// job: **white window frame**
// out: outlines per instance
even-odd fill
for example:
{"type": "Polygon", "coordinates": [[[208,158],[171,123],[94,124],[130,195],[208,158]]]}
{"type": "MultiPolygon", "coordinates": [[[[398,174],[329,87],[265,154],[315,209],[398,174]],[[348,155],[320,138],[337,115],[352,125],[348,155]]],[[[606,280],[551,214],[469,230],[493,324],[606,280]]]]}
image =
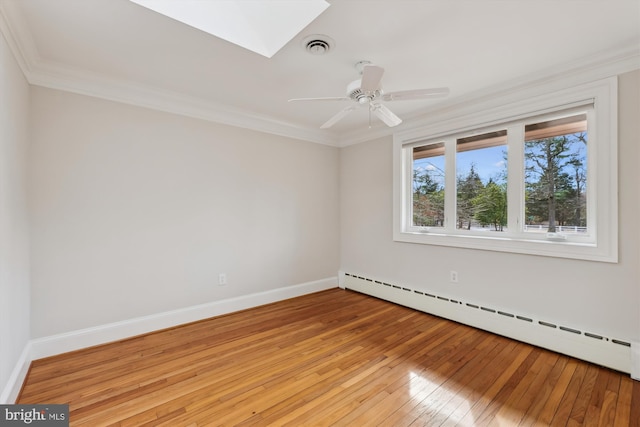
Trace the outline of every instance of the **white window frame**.
{"type": "Polygon", "coordinates": [[[618,262],[617,139],[617,77],[606,79],[465,115],[444,117],[435,124],[394,134],[393,161],[393,202],[393,236],[395,241],[547,256],[607,262],[618,262]],[[587,207],[588,229],[585,235],[553,235],[523,231],[524,211],[524,125],[583,112],[587,113],[588,132],[587,159],[587,207]],[[456,229],[456,178],[455,155],[457,138],[502,129],[507,129],[508,163],[508,222],[506,231],[491,233],[456,229]],[[412,213],[413,147],[439,142],[445,142],[445,227],[417,227],[412,225],[412,213]]]}

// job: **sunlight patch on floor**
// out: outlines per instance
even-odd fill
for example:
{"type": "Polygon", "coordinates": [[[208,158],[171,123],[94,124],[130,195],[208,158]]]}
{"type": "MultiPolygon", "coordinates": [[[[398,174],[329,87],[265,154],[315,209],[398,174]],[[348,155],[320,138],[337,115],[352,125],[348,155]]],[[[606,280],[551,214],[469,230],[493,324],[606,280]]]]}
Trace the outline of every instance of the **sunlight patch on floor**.
{"type": "Polygon", "coordinates": [[[470,403],[461,395],[459,390],[451,389],[446,387],[447,377],[439,376],[434,380],[414,372],[409,372],[409,391],[411,398],[418,402],[423,407],[428,408],[427,412],[431,412],[433,417],[438,418],[443,415],[445,419],[452,421],[460,421],[468,413],[471,408],[470,403]]]}

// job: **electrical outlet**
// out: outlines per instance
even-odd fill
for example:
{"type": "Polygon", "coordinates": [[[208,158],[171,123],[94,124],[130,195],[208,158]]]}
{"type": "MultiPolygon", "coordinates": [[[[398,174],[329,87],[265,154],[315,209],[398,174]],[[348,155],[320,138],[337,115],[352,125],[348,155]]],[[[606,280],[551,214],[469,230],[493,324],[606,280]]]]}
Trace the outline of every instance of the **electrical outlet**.
{"type": "Polygon", "coordinates": [[[225,273],[220,273],[219,276],[219,280],[218,285],[221,286],[227,285],[227,277],[225,273]]]}
{"type": "Polygon", "coordinates": [[[459,279],[458,276],[458,272],[456,271],[451,270],[450,273],[450,282],[454,283],[458,283],[459,279]]]}

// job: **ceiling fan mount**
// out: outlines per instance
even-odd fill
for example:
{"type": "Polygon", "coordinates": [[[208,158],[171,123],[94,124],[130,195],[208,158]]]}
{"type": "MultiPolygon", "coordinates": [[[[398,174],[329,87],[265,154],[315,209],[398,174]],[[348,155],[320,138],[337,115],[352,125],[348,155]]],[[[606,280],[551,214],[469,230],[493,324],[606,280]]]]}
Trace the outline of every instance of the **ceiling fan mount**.
{"type": "Polygon", "coordinates": [[[361,88],[361,79],[358,79],[351,82],[347,87],[347,95],[350,99],[359,103],[360,104],[365,104],[379,98],[382,93],[382,89],[378,89],[372,92],[368,93],[363,92],[361,88]]]}
{"type": "Polygon", "coordinates": [[[361,74],[361,78],[355,80],[347,85],[346,96],[340,97],[308,98],[295,98],[288,101],[353,101],[357,104],[349,106],[340,111],[320,127],[324,129],[329,128],[359,106],[369,105],[369,113],[373,113],[389,127],[397,126],[403,121],[380,102],[383,101],[391,101],[432,98],[445,96],[449,94],[449,89],[445,87],[441,88],[410,90],[385,93],[382,89],[381,82],[384,72],[383,68],[372,64],[370,61],[360,61],[355,64],[356,70],[361,74]]]}

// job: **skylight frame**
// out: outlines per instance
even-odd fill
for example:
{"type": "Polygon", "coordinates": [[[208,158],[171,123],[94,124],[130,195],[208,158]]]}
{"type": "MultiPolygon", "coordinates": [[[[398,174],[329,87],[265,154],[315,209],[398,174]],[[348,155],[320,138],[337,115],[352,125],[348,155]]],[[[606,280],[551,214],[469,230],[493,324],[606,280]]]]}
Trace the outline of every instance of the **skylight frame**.
{"type": "Polygon", "coordinates": [[[129,0],[136,4],[259,54],[269,59],[330,6],[325,0],[201,0],[129,0]]]}

